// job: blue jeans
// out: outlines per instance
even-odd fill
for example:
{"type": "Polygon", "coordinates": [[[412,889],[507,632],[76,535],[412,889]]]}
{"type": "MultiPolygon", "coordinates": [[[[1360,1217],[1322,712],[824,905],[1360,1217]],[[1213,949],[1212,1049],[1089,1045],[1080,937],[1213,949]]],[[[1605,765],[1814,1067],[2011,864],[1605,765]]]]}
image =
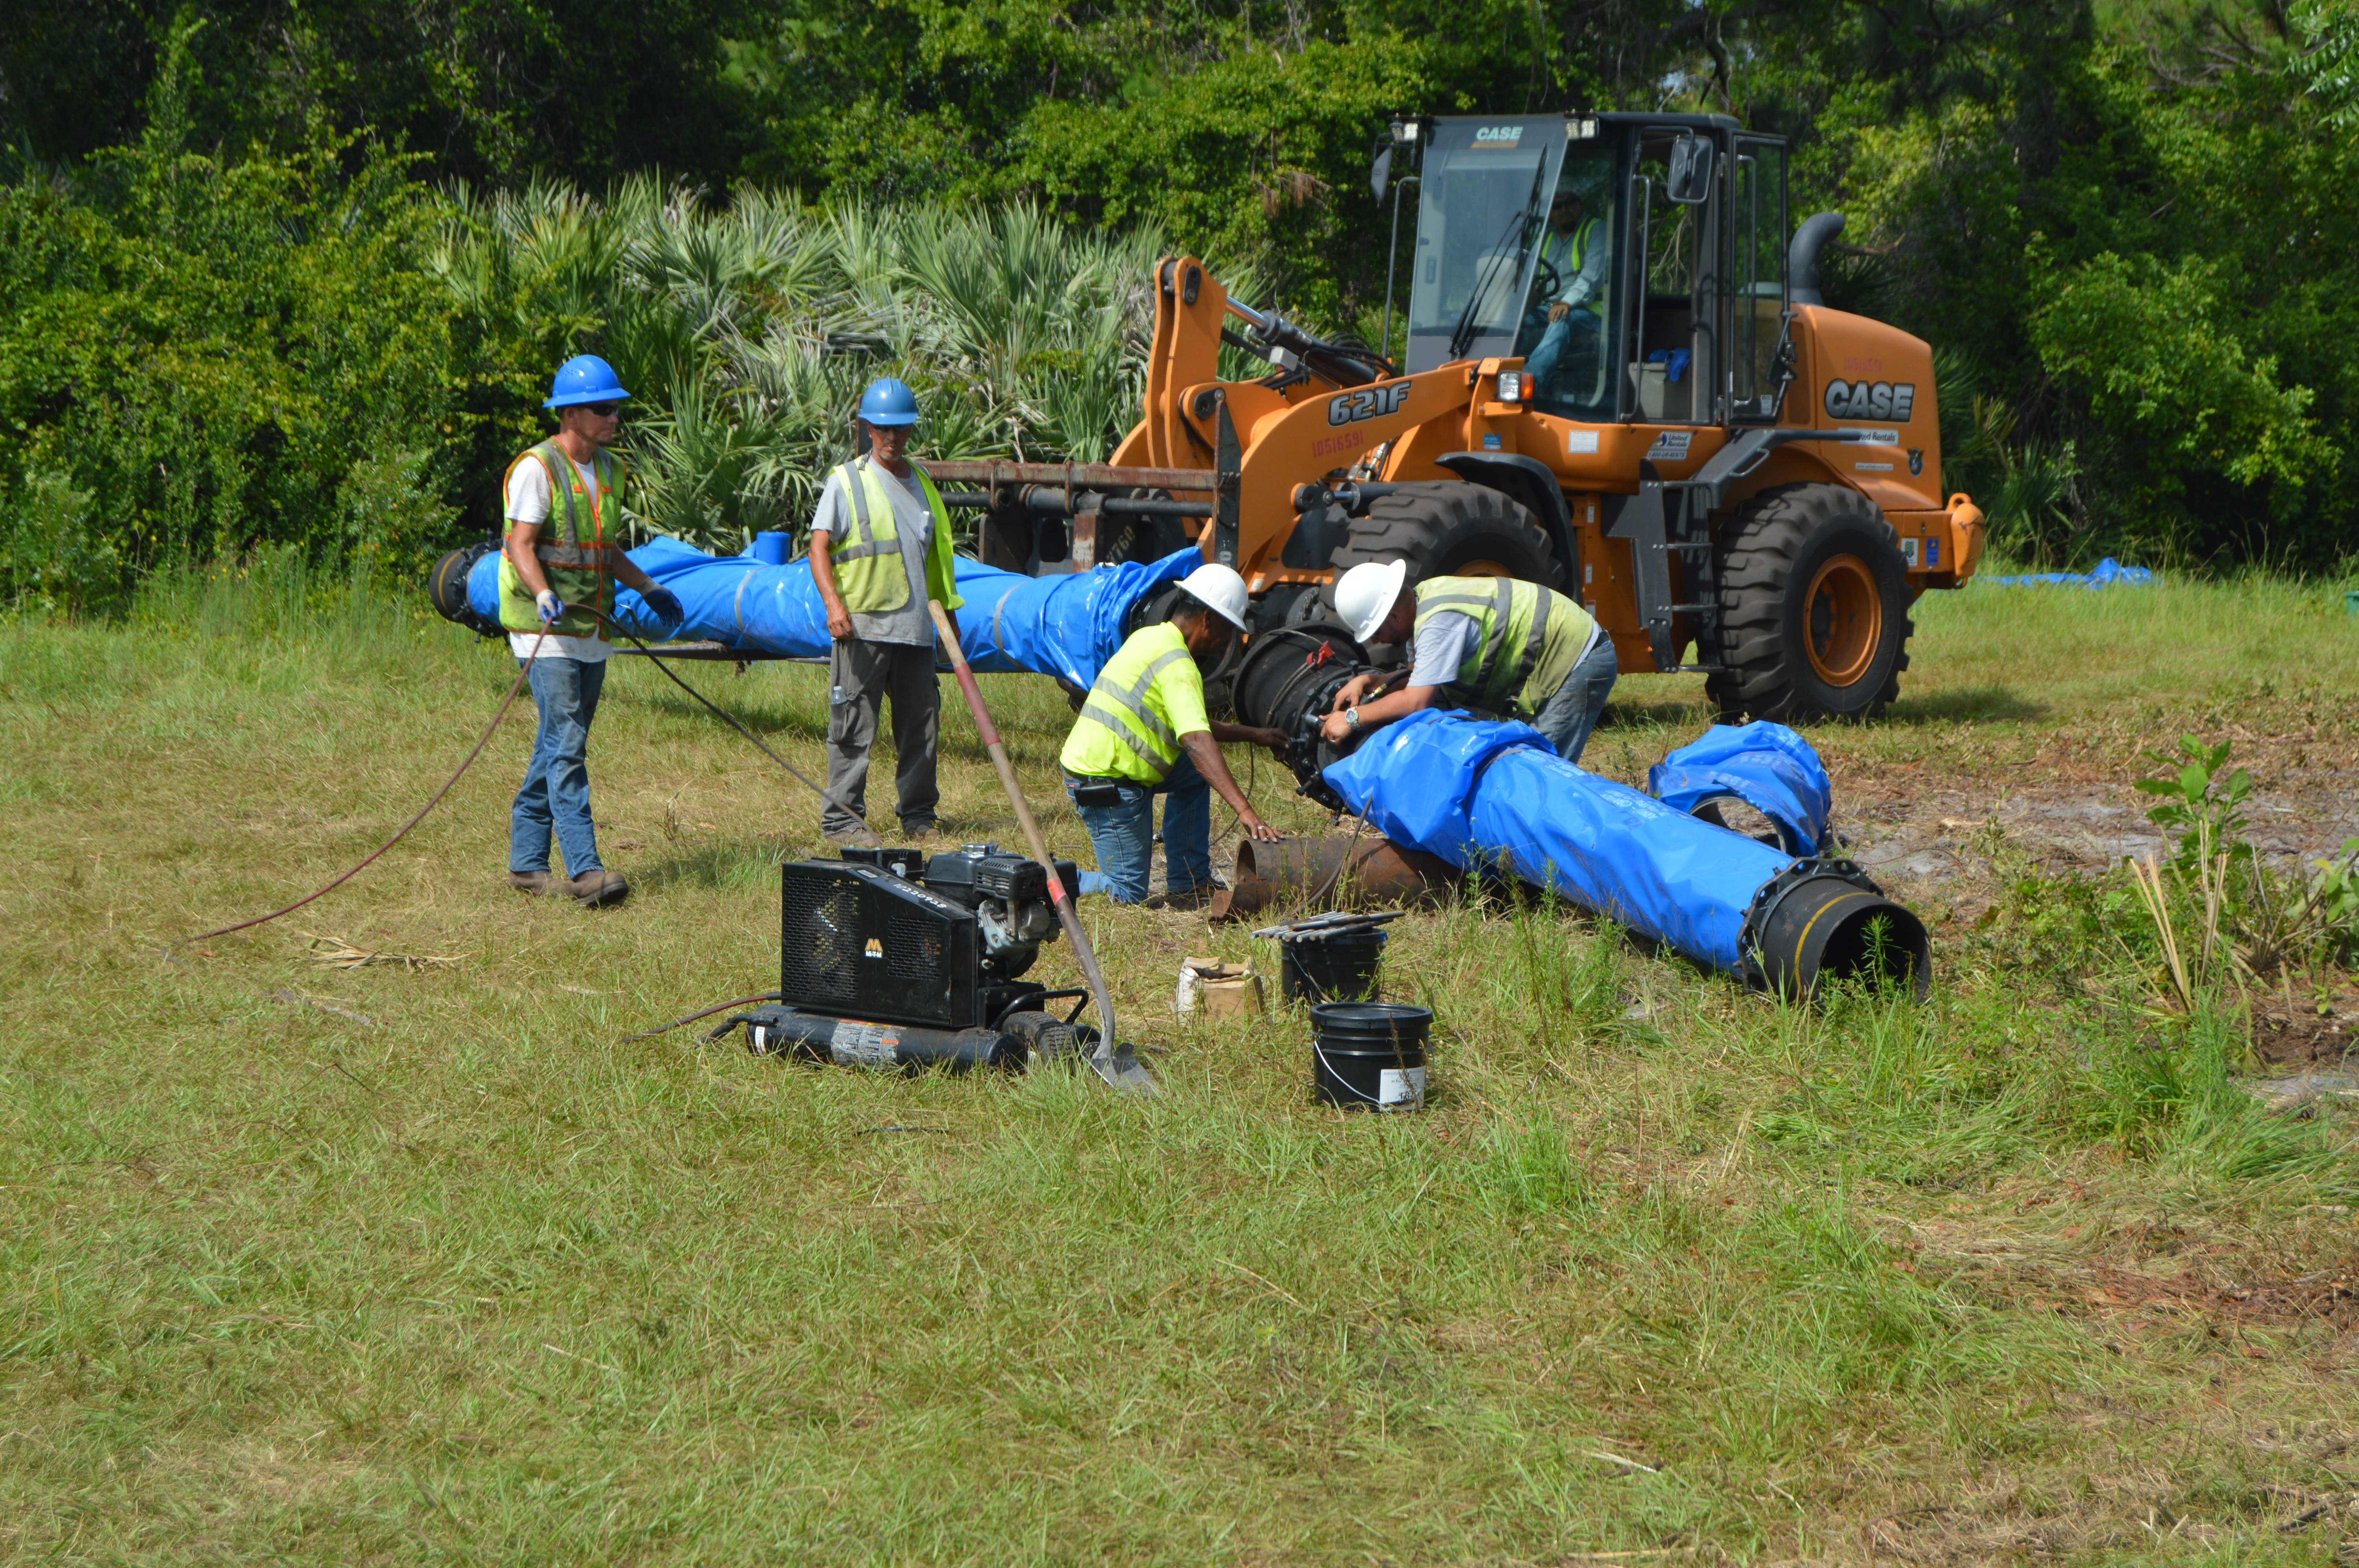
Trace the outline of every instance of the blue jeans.
{"type": "Polygon", "coordinates": [[[597,850],[590,804],[586,756],[587,741],[607,666],[605,663],[542,657],[533,661],[527,676],[539,714],[539,729],[527,770],[512,808],[511,871],[528,872],[549,871],[552,830],[569,878],[603,869],[597,850]]]}
{"type": "Polygon", "coordinates": [[[1109,892],[1116,903],[1138,903],[1147,898],[1152,864],[1155,794],[1169,795],[1163,819],[1168,890],[1174,895],[1211,887],[1212,881],[1209,832],[1211,787],[1184,753],[1161,784],[1152,786],[1127,780],[1068,780],[1069,795],[1084,784],[1114,784],[1119,793],[1119,805],[1084,806],[1076,801],[1076,809],[1090,836],[1098,867],[1097,873],[1082,872],[1082,892],[1109,892]]]}
{"type": "Polygon", "coordinates": [[[1549,326],[1540,341],[1526,360],[1525,369],[1536,388],[1546,389],[1556,375],[1560,360],[1572,342],[1572,334],[1577,330],[1584,332],[1591,342],[1595,342],[1601,323],[1598,318],[1585,309],[1575,309],[1549,326]]]}
{"type": "Polygon", "coordinates": [[[1560,755],[1569,762],[1578,762],[1618,676],[1618,660],[1610,636],[1600,633],[1596,645],[1575,666],[1530,722],[1552,742],[1560,755]]]}

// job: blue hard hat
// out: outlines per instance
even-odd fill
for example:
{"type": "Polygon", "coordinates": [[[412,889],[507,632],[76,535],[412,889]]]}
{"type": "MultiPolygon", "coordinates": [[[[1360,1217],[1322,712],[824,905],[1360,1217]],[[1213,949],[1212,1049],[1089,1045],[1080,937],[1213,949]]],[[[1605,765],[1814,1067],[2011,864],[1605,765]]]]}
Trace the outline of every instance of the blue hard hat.
{"type": "Polygon", "coordinates": [[[550,396],[544,402],[544,408],[558,409],[577,405],[622,400],[632,395],[621,386],[615,372],[603,358],[584,353],[571,358],[560,367],[553,377],[550,396]]]}
{"type": "Polygon", "coordinates": [[[918,401],[911,388],[895,377],[881,377],[872,383],[863,394],[858,411],[859,417],[873,426],[887,427],[914,425],[919,419],[918,401]]]}

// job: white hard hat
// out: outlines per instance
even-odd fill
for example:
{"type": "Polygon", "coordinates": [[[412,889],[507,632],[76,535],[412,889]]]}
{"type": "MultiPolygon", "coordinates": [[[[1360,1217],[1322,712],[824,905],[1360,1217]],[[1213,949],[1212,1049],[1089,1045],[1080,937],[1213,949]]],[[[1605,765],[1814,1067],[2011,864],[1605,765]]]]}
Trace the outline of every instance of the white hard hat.
{"type": "Polygon", "coordinates": [[[1245,630],[1248,596],[1245,580],[1233,568],[1217,564],[1207,564],[1193,569],[1180,584],[1180,588],[1240,630],[1245,630]]]}
{"type": "Polygon", "coordinates": [[[1407,560],[1389,562],[1368,562],[1353,567],[1339,579],[1334,593],[1337,611],[1353,637],[1364,643],[1371,639],[1393,609],[1401,593],[1408,571],[1407,560]]]}

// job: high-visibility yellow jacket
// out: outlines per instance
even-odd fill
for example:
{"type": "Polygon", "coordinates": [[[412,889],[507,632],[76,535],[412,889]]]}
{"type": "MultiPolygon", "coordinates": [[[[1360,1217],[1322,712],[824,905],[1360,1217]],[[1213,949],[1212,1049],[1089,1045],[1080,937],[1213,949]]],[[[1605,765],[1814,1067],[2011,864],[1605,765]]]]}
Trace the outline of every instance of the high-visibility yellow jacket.
{"type": "MultiPolygon", "coordinates": [[[[613,455],[601,451],[592,462],[597,483],[594,495],[583,483],[581,471],[552,438],[526,450],[509,464],[507,476],[523,461],[539,461],[549,474],[551,492],[550,514],[539,526],[534,551],[551,590],[570,608],[549,630],[567,637],[603,635],[605,626],[591,611],[611,615],[614,560],[623,552],[619,543],[610,543],[606,524],[620,523],[614,498],[628,472],[613,455]]],[[[498,573],[500,624],[508,631],[529,632],[541,628],[535,599],[504,549],[498,573]]]]}
{"type": "Polygon", "coordinates": [[[1534,715],[1565,681],[1588,644],[1595,622],[1579,603],[1538,584],[1502,577],[1440,577],[1425,580],[1416,588],[1416,629],[1420,633],[1436,615],[1447,611],[1469,615],[1482,628],[1482,638],[1443,692],[1454,705],[1534,715]]]}
{"type": "MultiPolygon", "coordinates": [[[[848,611],[863,614],[888,613],[909,603],[909,582],[887,483],[899,483],[870,458],[860,458],[832,470],[852,521],[849,530],[830,538],[829,554],[837,586],[848,611]]],[[[912,470],[933,521],[924,572],[929,596],[952,610],[963,603],[955,590],[951,524],[946,507],[932,481],[912,464],[912,470]]]]}
{"type": "Polygon", "coordinates": [[[1117,778],[1152,784],[1161,783],[1181,757],[1181,736],[1210,730],[1201,674],[1178,626],[1166,622],[1135,632],[1105,665],[1092,687],[1060,757],[1066,773],[1082,777],[1117,778]]]}

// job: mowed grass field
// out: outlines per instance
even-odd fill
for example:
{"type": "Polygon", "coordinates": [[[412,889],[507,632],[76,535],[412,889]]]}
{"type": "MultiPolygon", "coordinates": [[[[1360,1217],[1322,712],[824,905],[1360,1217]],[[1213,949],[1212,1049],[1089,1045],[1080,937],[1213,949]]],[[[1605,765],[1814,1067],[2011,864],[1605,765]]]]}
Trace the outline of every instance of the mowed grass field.
{"type": "MultiPolygon", "coordinates": [[[[1999,841],[1988,914],[1939,925],[1933,1000],[1775,1006],[1561,908],[1448,908],[1397,925],[1386,986],[1437,1011],[1432,1104],[1421,1116],[1353,1119],[1313,1106],[1301,1021],[1177,1022],[1168,1000],[1183,955],[1277,960],[1241,932],[1180,914],[1084,905],[1125,1018],[1167,1091],[1144,1103],[1062,1075],[910,1079],[796,1065],[634,1029],[777,984],[777,863],[817,851],[815,801],[644,665],[613,671],[591,757],[605,852],[636,891],[607,912],[521,899],[504,885],[507,803],[532,738],[527,709],[410,839],[340,892],[275,925],[196,946],[184,937],[307,892],[372,849],[449,773],[512,680],[513,662],[396,599],[220,581],[159,592],[128,626],[0,628],[0,792],[13,839],[0,890],[0,1561],[49,1563],[2212,1562],[2323,1564],[2355,1533],[2359,1256],[2352,1120],[2330,1100],[2289,1115],[2243,1090],[2244,1024],[2233,1007],[2188,1025],[2145,1008],[2140,928],[2121,884],[2041,877],[1999,841]],[[331,969],[311,937],[456,962],[331,969]]],[[[2326,589],[2263,582],[2089,593],[1984,589],[1926,600],[1902,704],[1880,724],[1814,732],[1843,781],[1936,766],[1964,779],[2077,746],[2116,783],[2180,729],[2352,753],[2359,632],[2326,589]]],[[[824,719],[822,671],[698,666],[688,676],[814,772],[824,719]]],[[[1086,848],[1054,781],[1068,708],[1046,680],[984,682],[1052,839],[1086,848]]],[[[1626,680],[1591,761],[1626,780],[1707,722],[1692,682],[1626,680]]],[[[945,829],[958,839],[1017,837],[972,727],[945,681],[945,829]]],[[[1302,833],[1330,827],[1261,761],[1254,789],[1271,819],[1302,833]]]]}

